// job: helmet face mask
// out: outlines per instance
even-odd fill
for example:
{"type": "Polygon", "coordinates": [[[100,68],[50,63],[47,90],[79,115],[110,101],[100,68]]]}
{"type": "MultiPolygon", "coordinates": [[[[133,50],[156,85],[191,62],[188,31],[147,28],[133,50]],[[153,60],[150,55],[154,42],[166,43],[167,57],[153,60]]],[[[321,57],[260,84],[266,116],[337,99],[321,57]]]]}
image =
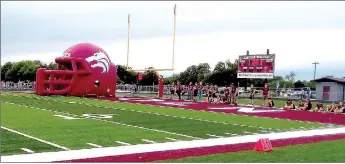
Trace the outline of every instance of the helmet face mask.
{"type": "Polygon", "coordinates": [[[66,50],[61,57],[57,57],[55,61],[59,67],[55,70],[48,70],[44,68],[38,69],[36,73],[36,94],[43,95],[58,95],[81,96],[115,96],[116,82],[117,73],[116,66],[111,61],[106,52],[101,48],[90,43],[82,43],[73,46],[66,50]]]}

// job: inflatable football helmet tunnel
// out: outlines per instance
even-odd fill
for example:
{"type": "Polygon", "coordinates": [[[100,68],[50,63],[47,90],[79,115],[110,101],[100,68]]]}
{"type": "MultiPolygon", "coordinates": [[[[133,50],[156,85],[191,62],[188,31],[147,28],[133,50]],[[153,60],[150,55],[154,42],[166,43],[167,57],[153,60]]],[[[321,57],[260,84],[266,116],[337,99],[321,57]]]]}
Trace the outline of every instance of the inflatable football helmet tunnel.
{"type": "Polygon", "coordinates": [[[56,58],[55,61],[58,65],[56,70],[49,70],[45,68],[39,68],[36,73],[36,94],[41,95],[57,95],[80,96],[103,96],[110,97],[115,96],[117,72],[116,66],[112,63],[106,52],[101,48],[90,43],[80,43],[69,48],[64,52],[62,56],[56,58]]]}

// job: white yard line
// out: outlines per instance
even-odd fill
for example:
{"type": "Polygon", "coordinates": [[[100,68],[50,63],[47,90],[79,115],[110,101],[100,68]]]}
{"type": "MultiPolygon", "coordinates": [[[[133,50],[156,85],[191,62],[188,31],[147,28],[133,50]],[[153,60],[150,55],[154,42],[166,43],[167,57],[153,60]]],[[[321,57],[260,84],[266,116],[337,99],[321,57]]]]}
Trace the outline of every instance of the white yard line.
{"type": "Polygon", "coordinates": [[[156,142],[151,140],[143,139],[141,140],[148,143],[158,143],[156,142]]]}
{"type": "Polygon", "coordinates": [[[65,150],[70,150],[69,148],[62,146],[59,145],[48,141],[46,141],[42,139],[40,139],[36,137],[31,136],[27,134],[22,133],[18,131],[8,128],[7,128],[3,126],[1,126],[1,128],[11,132],[15,133],[19,135],[21,135],[28,138],[33,139],[42,143],[43,143],[59,148],[65,150]]]}
{"type": "Polygon", "coordinates": [[[102,146],[92,143],[87,143],[88,145],[98,148],[102,148],[102,146]]]}
{"type": "Polygon", "coordinates": [[[129,146],[110,147],[104,148],[99,148],[76,150],[56,152],[52,152],[29,154],[18,155],[4,156],[1,157],[2,162],[48,162],[69,160],[76,159],[94,158],[108,156],[113,156],[131,154],[152,152],[184,149],[191,148],[205,147],[221,145],[239,144],[243,143],[256,142],[261,138],[269,138],[270,140],[274,140],[291,138],[308,137],[320,135],[324,135],[345,134],[345,127],[341,127],[341,128],[323,129],[301,131],[287,132],[273,133],[254,135],[237,136],[233,137],[219,138],[205,139],[201,140],[185,141],[161,143],[150,144],[149,146],[146,144],[141,144],[129,146]]]}
{"type": "Polygon", "coordinates": [[[28,153],[35,153],[35,152],[29,149],[25,148],[22,148],[20,149],[28,153]]]}
{"type": "Polygon", "coordinates": [[[222,138],[224,136],[219,136],[211,134],[205,134],[208,136],[213,137],[222,138]]]}
{"type": "Polygon", "coordinates": [[[230,133],[226,133],[224,134],[235,136],[239,135],[238,134],[230,133]]]}
{"type": "Polygon", "coordinates": [[[132,144],[120,141],[115,141],[116,143],[127,146],[132,145],[132,144]]]}
{"type": "Polygon", "coordinates": [[[173,139],[175,138],[164,137],[167,139],[173,141],[179,141],[181,140],[173,139]]]}

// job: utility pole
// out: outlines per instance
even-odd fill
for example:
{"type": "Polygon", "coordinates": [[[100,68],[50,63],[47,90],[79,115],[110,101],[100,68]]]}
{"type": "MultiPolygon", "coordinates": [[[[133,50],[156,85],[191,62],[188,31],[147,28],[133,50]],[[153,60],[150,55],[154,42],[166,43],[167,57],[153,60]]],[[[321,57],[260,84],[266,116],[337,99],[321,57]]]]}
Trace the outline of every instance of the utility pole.
{"type": "Polygon", "coordinates": [[[314,66],[314,79],[315,81],[316,73],[316,65],[321,63],[317,62],[315,62],[311,64],[315,65],[314,66]]]}

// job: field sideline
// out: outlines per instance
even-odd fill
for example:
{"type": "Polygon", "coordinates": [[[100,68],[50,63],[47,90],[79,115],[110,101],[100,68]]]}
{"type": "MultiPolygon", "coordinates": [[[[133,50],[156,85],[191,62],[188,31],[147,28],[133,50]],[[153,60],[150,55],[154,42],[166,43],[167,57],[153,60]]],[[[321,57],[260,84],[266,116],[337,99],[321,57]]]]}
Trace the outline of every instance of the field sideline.
{"type": "MultiPolygon", "coordinates": [[[[244,153],[254,153],[250,151],[240,151],[249,149],[240,148],[237,153],[221,154],[229,151],[233,145],[245,143],[235,141],[237,138],[249,137],[243,141],[247,144],[255,141],[262,137],[272,138],[272,144],[281,142],[280,146],[287,146],[284,137],[275,138],[279,134],[290,137],[285,137],[292,144],[309,143],[296,138],[307,137],[314,142],[335,143],[343,141],[338,139],[345,139],[345,133],[344,124],[340,121],[334,123],[330,122],[320,122],[268,117],[263,118],[259,115],[269,112],[274,115],[283,112],[278,109],[273,112],[262,108],[263,113],[247,114],[219,112],[207,109],[203,110],[185,110],[199,104],[186,103],[179,107],[177,102],[166,100],[157,100],[146,98],[124,98],[117,101],[55,96],[49,97],[42,97],[31,94],[9,93],[1,93],[1,109],[2,131],[1,154],[6,155],[2,159],[32,160],[36,153],[51,154],[57,155],[56,161],[81,161],[88,157],[77,155],[71,159],[65,158],[59,159],[57,153],[79,151],[91,152],[106,149],[125,152],[129,147],[138,148],[136,152],[128,151],[126,158],[119,158],[120,154],[111,154],[93,153],[92,160],[99,159],[105,155],[112,156],[113,161],[123,162],[127,161],[138,162],[166,160],[161,153],[160,158],[133,158],[127,157],[135,152],[139,156],[145,157],[142,153],[157,153],[152,151],[171,151],[178,150],[176,158],[181,158],[189,156],[181,156],[182,149],[194,149],[202,147],[210,154],[218,154],[220,156],[194,153],[205,157],[192,157],[179,160],[210,162],[215,161],[215,156],[223,162],[232,162],[225,160],[226,156],[244,153]],[[210,147],[217,147],[222,145],[227,146],[223,152],[210,147]],[[155,149],[154,145],[166,145],[164,149],[159,146],[155,149]],[[321,137],[310,139],[316,134],[321,137]],[[187,147],[181,145],[192,145],[187,147]],[[153,150],[145,150],[148,148],[153,150]]],[[[340,115],[324,114],[337,120],[342,119],[340,115]]],[[[273,152],[270,160],[278,159],[279,155],[273,152]]],[[[299,159],[313,162],[316,158],[304,159],[299,159]]],[[[285,148],[281,147],[276,150],[284,152],[285,148]]],[[[305,149],[315,144],[307,144],[305,149]]],[[[340,157],[334,159],[339,162],[340,157]]],[[[241,161],[238,159],[233,161],[241,161]]]]}

